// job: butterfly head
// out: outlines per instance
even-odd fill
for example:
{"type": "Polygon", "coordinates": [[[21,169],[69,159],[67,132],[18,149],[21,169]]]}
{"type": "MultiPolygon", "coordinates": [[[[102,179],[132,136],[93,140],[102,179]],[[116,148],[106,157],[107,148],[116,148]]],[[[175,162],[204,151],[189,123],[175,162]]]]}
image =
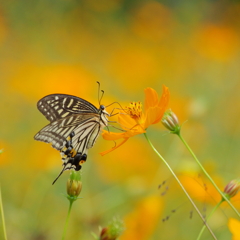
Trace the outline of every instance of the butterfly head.
{"type": "MultiPolygon", "coordinates": [[[[106,107],[104,105],[100,105],[99,112],[100,115],[105,116],[106,119],[106,116],[110,117],[110,114],[106,111],[106,107]]],[[[107,123],[109,121],[107,119],[104,121],[106,126],[107,123]]]]}
{"type": "Polygon", "coordinates": [[[102,113],[107,115],[108,117],[109,115],[109,113],[104,109],[106,109],[105,105],[100,105],[99,110],[99,114],[103,114],[102,113]]]}

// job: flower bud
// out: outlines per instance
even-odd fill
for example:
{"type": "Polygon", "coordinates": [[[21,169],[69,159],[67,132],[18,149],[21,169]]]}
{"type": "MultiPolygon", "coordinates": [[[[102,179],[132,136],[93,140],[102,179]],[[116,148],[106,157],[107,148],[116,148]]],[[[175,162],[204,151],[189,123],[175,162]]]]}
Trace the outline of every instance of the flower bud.
{"type": "Polygon", "coordinates": [[[67,192],[70,198],[71,197],[78,197],[79,193],[80,194],[82,187],[81,176],[81,172],[79,171],[71,171],[70,176],[67,182],[67,192]]]}
{"type": "Polygon", "coordinates": [[[238,192],[240,188],[240,179],[237,179],[230,181],[226,186],[224,189],[224,193],[225,193],[227,198],[229,199],[235,196],[238,192]]]}
{"type": "Polygon", "coordinates": [[[180,133],[180,128],[182,127],[180,127],[178,119],[175,113],[170,109],[165,112],[163,117],[161,121],[164,126],[173,133],[178,134],[180,133]]]}
{"type": "Polygon", "coordinates": [[[109,225],[101,230],[99,240],[116,240],[122,233],[124,229],[124,225],[122,221],[121,220],[117,218],[113,218],[113,219],[109,224],[109,225]]]}

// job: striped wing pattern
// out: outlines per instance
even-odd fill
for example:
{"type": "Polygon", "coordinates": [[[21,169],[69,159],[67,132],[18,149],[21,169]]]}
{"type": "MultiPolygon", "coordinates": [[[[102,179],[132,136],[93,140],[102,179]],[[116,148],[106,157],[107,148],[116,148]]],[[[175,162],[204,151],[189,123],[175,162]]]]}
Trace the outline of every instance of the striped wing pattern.
{"type": "Polygon", "coordinates": [[[51,95],[45,96],[45,97],[38,101],[37,106],[40,112],[51,122],[53,122],[61,118],[64,118],[71,115],[72,114],[77,114],[86,112],[93,113],[98,113],[98,109],[93,105],[85,100],[74,96],[62,94],[53,94],[51,95]]]}
{"type": "MultiPolygon", "coordinates": [[[[52,123],[43,128],[40,132],[35,135],[35,139],[41,141],[52,144],[52,147],[60,151],[61,153],[64,164],[68,163],[69,158],[74,158],[77,154],[84,155],[87,159],[87,150],[93,146],[100,132],[102,127],[99,123],[99,116],[94,116],[81,121],[82,117],[81,115],[75,115],[52,123]],[[72,125],[70,120],[72,120],[72,125]]],[[[76,168],[78,166],[73,165],[72,168],[76,168]]]]}
{"type": "Polygon", "coordinates": [[[52,94],[54,95],[49,95],[39,100],[37,106],[40,111],[51,123],[42,129],[34,136],[35,140],[41,141],[52,144],[52,147],[60,151],[63,162],[63,168],[59,175],[53,183],[56,181],[63,171],[70,169],[81,170],[81,164],[85,162],[87,158],[87,152],[89,148],[93,147],[94,144],[101,131],[106,125],[101,119],[101,114],[95,106],[85,100],[73,96],[60,94],[52,94]]]}
{"type": "MultiPolygon", "coordinates": [[[[99,116],[96,114],[73,114],[75,115],[70,115],[70,116],[53,122],[46,126],[37,133],[34,138],[37,140],[52,144],[52,147],[60,151],[63,147],[67,137],[73,132],[76,135],[77,130],[87,129],[88,125],[90,128],[92,124],[96,124],[99,125],[99,116]],[[93,122],[92,118],[96,118],[93,122]]],[[[74,135],[74,141],[76,137],[74,135]]],[[[84,131],[80,131],[81,133],[84,131]]]]}

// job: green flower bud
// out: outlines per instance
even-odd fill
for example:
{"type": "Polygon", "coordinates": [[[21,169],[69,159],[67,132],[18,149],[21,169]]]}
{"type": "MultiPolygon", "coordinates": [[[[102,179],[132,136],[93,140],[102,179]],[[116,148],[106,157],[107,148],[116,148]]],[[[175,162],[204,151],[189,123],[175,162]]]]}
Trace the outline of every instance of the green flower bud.
{"type": "Polygon", "coordinates": [[[71,171],[70,176],[67,182],[67,192],[70,198],[71,197],[78,197],[79,193],[80,194],[82,187],[81,176],[81,172],[79,171],[73,171],[75,170],[71,171]]]}
{"type": "Polygon", "coordinates": [[[235,196],[238,192],[240,188],[240,179],[237,179],[230,181],[226,186],[224,189],[224,193],[225,193],[227,198],[229,199],[235,196]]]}
{"type": "Polygon", "coordinates": [[[102,229],[100,233],[100,237],[99,240],[115,240],[121,235],[124,230],[124,226],[123,221],[118,218],[113,218],[113,219],[109,224],[108,226],[102,229]]]}
{"type": "Polygon", "coordinates": [[[161,121],[164,126],[169,130],[172,132],[170,133],[179,134],[180,132],[180,128],[182,127],[180,127],[178,119],[175,113],[170,109],[165,112],[163,117],[161,121]]]}

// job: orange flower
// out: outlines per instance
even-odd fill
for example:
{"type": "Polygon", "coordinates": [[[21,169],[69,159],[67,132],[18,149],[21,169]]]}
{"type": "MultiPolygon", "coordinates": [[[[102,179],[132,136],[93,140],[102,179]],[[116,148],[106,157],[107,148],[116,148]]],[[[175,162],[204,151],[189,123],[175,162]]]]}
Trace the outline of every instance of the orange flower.
{"type": "Polygon", "coordinates": [[[151,235],[152,236],[154,231],[158,225],[159,221],[163,208],[163,203],[159,197],[160,196],[153,195],[149,195],[151,196],[146,197],[138,202],[135,206],[135,207],[130,213],[126,215],[125,220],[126,227],[127,231],[124,232],[120,239],[125,240],[134,240],[132,239],[142,240],[151,239],[151,235]]]}
{"type": "Polygon", "coordinates": [[[139,134],[145,133],[147,128],[151,125],[159,122],[163,116],[169,101],[169,92],[167,87],[163,85],[163,93],[160,99],[157,93],[154,89],[150,88],[145,89],[145,93],[144,112],[142,109],[142,102],[131,102],[128,107],[124,111],[120,112],[118,118],[118,122],[125,131],[126,132],[118,133],[103,131],[102,135],[105,140],[114,140],[123,139],[119,144],[107,151],[100,153],[102,156],[114,150],[119,147],[126,142],[129,138],[139,134]]]}
{"type": "Polygon", "coordinates": [[[240,240],[240,230],[239,232],[240,225],[240,221],[236,220],[238,219],[230,218],[228,224],[229,229],[232,234],[232,240],[240,240]]]}

